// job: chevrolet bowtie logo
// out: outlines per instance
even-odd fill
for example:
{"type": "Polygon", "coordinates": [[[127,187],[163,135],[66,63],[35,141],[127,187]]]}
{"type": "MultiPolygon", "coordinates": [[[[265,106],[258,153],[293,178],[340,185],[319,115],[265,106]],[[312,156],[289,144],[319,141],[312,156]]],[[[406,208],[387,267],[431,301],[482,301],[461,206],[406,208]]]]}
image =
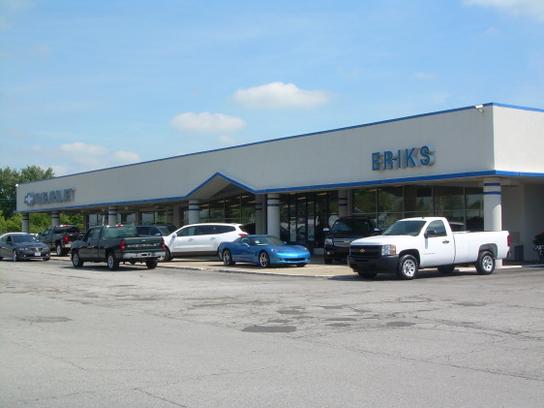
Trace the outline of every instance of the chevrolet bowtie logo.
{"type": "Polygon", "coordinates": [[[34,195],[31,193],[27,193],[24,199],[24,201],[27,205],[32,206],[34,203],[34,195]]]}
{"type": "Polygon", "coordinates": [[[361,253],[365,253],[366,251],[366,249],[362,248],[364,249],[360,249],[359,252],[361,253]]]}

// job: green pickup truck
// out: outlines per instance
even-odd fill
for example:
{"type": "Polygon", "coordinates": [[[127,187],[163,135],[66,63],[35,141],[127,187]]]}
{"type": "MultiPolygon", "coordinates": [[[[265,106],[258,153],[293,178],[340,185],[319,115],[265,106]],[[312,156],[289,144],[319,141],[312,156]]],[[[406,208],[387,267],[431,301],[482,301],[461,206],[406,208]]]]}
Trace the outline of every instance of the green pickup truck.
{"type": "Polygon", "coordinates": [[[118,225],[114,226],[101,226],[90,228],[82,239],[72,243],[71,258],[74,267],[79,268],[83,266],[85,262],[106,262],[109,270],[117,270],[121,262],[133,264],[137,262],[144,262],[149,270],[157,267],[158,259],[165,256],[165,245],[162,237],[146,236],[138,236],[137,228],[133,225],[118,225]]]}

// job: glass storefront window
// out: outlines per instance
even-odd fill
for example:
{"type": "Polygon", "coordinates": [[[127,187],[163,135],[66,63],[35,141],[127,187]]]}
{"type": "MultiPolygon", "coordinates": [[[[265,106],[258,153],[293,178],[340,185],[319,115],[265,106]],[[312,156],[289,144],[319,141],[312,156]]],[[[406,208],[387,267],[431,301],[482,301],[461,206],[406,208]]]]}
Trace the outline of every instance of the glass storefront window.
{"type": "Polygon", "coordinates": [[[241,217],[240,222],[243,224],[255,224],[255,197],[252,195],[241,195],[241,217]]]}
{"type": "Polygon", "coordinates": [[[429,216],[433,215],[433,201],[432,188],[423,186],[406,186],[404,190],[404,209],[405,217],[410,217],[429,216]]]}
{"type": "Polygon", "coordinates": [[[357,190],[353,190],[352,195],[352,211],[354,214],[358,214],[377,213],[377,195],[376,197],[377,189],[359,189],[357,190]]]}

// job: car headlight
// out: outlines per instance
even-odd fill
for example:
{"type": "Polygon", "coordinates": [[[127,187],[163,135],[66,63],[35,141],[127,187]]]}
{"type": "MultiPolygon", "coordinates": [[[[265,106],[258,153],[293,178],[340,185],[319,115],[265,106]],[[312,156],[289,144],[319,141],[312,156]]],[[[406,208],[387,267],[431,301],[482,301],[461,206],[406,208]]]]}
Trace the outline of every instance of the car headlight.
{"type": "Polygon", "coordinates": [[[389,245],[383,245],[381,249],[381,255],[384,256],[391,256],[396,255],[396,247],[395,245],[391,245],[387,244],[389,245]]]}
{"type": "Polygon", "coordinates": [[[327,238],[324,240],[324,244],[327,245],[333,245],[333,240],[331,238],[327,238]]]}

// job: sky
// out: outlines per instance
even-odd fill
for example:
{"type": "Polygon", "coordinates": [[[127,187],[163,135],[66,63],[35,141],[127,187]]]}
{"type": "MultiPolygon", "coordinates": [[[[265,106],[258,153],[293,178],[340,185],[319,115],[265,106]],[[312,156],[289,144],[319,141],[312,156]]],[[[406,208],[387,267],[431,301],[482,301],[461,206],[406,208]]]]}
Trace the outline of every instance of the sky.
{"type": "Polygon", "coordinates": [[[338,128],[410,115],[490,102],[497,102],[544,108],[544,0],[478,0],[252,1],[184,1],[96,0],[92,1],[48,0],[0,0],[0,166],[22,167],[34,164],[54,169],[56,176],[269,139],[338,128]]]}

